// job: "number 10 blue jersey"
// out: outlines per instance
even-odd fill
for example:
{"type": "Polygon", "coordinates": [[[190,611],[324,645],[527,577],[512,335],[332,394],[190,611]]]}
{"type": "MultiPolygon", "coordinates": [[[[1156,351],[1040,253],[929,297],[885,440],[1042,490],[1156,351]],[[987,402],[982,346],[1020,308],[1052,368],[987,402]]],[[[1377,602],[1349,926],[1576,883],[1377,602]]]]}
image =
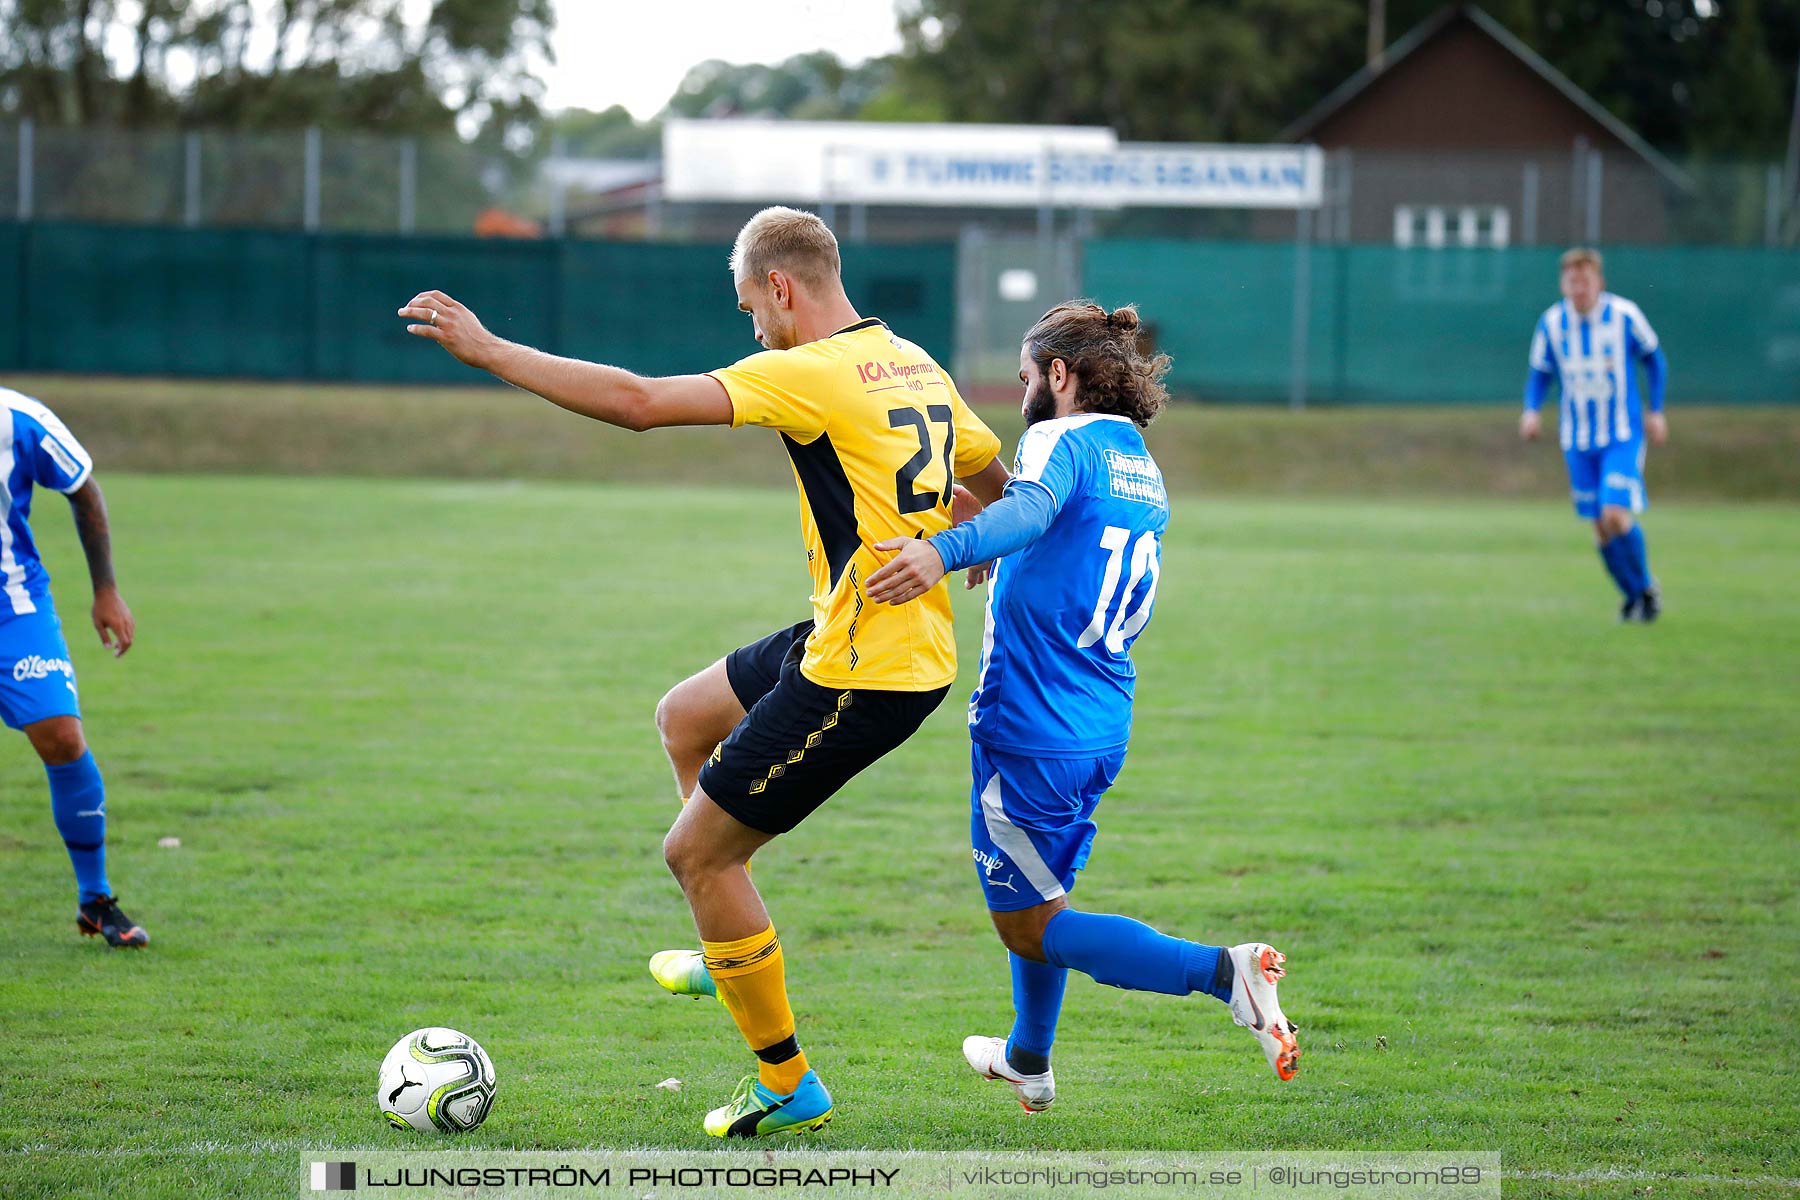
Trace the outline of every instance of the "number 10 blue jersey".
{"type": "Polygon", "coordinates": [[[1169,518],[1164,480],[1135,425],[1127,417],[1081,414],[1033,424],[1021,441],[1010,488],[1037,487],[1049,493],[1058,511],[1047,532],[1026,548],[999,561],[990,586],[979,683],[970,701],[971,737],[991,749],[1051,757],[1087,757],[1123,748],[1129,740],[1135,673],[1129,647],[1150,620],[1160,569],[1160,539],[1169,518]]]}

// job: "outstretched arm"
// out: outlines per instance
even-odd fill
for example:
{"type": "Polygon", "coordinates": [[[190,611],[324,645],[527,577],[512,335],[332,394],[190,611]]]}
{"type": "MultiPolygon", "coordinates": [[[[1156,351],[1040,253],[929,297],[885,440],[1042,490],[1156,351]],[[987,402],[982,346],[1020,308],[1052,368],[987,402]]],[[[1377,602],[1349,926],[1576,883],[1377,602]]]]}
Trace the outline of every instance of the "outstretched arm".
{"type": "Polygon", "coordinates": [[[615,367],[555,356],[501,338],[487,331],[472,311],[440,291],[423,291],[397,312],[410,321],[406,332],[436,342],[457,359],[578,414],[629,430],[691,425],[732,424],[733,408],[722,384],[706,374],[649,379],[615,367]]]}
{"type": "MultiPolygon", "coordinates": [[[[1001,458],[997,455],[985,468],[964,480],[955,487],[952,508],[952,524],[959,525],[973,519],[988,505],[1000,499],[1011,476],[1001,458]]],[[[992,567],[992,559],[975,561],[968,565],[965,574],[965,589],[973,589],[986,582],[992,567]]]]}
{"type": "Polygon", "coordinates": [[[130,610],[117,591],[110,544],[110,533],[104,497],[96,480],[90,475],[87,482],[68,496],[79,538],[88,564],[94,595],[91,617],[102,645],[110,648],[116,658],[129,651],[134,639],[135,623],[130,610]]]}
{"type": "Polygon", "coordinates": [[[872,601],[901,605],[929,591],[950,570],[985,562],[1016,552],[1041,537],[1054,521],[1058,505],[1050,490],[1039,485],[1013,486],[1003,497],[970,520],[927,539],[893,539],[876,544],[875,550],[897,550],[896,556],[868,577],[867,594],[872,601]]]}

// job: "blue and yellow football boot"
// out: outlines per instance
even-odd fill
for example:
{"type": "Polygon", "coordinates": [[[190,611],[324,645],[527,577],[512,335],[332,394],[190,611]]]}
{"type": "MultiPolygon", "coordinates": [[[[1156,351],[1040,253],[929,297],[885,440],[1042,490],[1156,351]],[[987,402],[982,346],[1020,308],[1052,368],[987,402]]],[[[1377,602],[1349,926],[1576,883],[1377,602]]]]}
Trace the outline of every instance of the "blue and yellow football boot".
{"type": "Polygon", "coordinates": [[[704,1122],[705,1131],[712,1136],[724,1138],[765,1136],[778,1133],[798,1133],[818,1130],[831,1121],[835,1113],[831,1097],[814,1071],[808,1070],[794,1091],[784,1096],[773,1093],[763,1086],[755,1075],[746,1076],[740,1083],[731,1102],[708,1113],[704,1122]]]}

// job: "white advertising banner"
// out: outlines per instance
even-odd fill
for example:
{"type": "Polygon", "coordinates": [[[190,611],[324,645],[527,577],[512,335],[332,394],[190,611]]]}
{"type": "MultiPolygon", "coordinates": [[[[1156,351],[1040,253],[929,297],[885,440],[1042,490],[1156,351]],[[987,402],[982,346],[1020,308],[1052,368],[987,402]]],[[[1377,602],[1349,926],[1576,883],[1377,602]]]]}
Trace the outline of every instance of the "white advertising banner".
{"type": "Polygon", "coordinates": [[[670,120],[664,130],[664,195],[671,200],[742,201],[1033,208],[1043,206],[1109,208],[1132,206],[1313,208],[1322,197],[1323,156],[1317,147],[1156,144],[1119,144],[1111,129],[1070,127],[670,120]]]}
{"type": "Polygon", "coordinates": [[[670,200],[685,200],[972,204],[1021,203],[987,198],[1020,191],[1034,196],[1032,175],[1046,152],[1101,154],[1118,146],[1114,132],[1103,128],[928,124],[672,119],[664,125],[664,196],[670,200]],[[921,160],[909,171],[909,157],[921,160]]]}
{"type": "Polygon", "coordinates": [[[1060,156],[1051,162],[1052,190],[1059,204],[1092,207],[1133,206],[1259,208],[1318,208],[1323,196],[1323,153],[1317,146],[1259,146],[1160,144],[1125,144],[1108,154],[1060,156]]]}

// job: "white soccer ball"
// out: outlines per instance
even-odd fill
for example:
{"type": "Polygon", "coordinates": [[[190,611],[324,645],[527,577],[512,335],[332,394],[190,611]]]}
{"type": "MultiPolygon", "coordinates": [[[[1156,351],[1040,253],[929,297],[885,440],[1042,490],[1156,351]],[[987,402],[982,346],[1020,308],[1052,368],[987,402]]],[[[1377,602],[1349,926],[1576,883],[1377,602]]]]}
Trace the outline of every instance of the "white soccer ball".
{"type": "Polygon", "coordinates": [[[448,1028],[428,1027],[406,1034],[389,1051],[381,1064],[376,1102],[383,1117],[395,1128],[457,1132],[475,1129],[487,1117],[497,1088],[494,1066],[482,1047],[467,1035],[448,1028]]]}

